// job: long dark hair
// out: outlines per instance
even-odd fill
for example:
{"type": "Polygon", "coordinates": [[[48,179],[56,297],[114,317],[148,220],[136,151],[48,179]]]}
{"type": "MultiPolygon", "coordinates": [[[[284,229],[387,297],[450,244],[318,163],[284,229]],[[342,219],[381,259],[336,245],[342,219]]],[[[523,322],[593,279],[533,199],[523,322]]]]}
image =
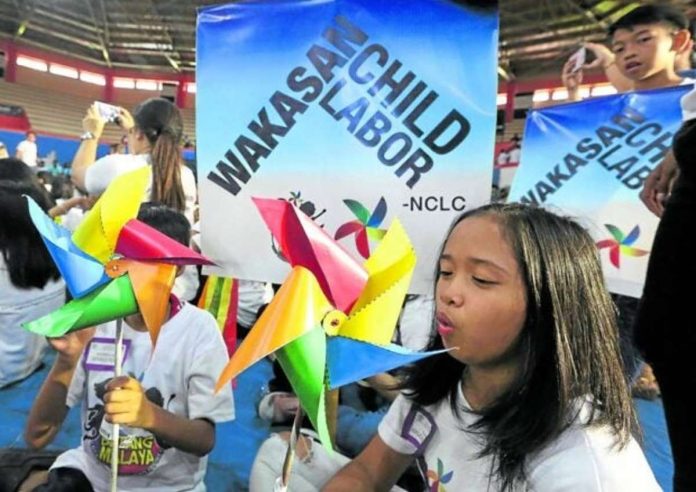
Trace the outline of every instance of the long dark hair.
{"type": "MultiPolygon", "coordinates": [[[[465,213],[456,219],[447,237],[459,222],[474,216],[488,216],[497,221],[514,251],[526,286],[527,314],[519,342],[522,363],[519,377],[495,402],[479,412],[480,418],[471,430],[485,432],[486,444],[481,454],[494,456],[494,474],[500,477],[502,490],[512,489],[516,482],[524,480],[524,461],[529,454],[539,451],[568,427],[579,411],[578,400],[584,397],[591,397],[592,409],[587,425],[610,425],[620,447],[625,446],[637,423],[620,360],[615,310],[605,286],[595,244],[587,232],[575,222],[539,208],[515,204],[492,204],[465,213]]],[[[456,397],[466,366],[446,353],[423,360],[409,369],[402,388],[419,405],[432,405],[447,398],[455,414],[460,415],[456,397]]],[[[443,349],[443,344],[435,329],[434,319],[428,350],[443,349]]]]}
{"type": "Polygon", "coordinates": [[[133,115],[136,128],[142,132],[148,140],[151,147],[152,169],[153,174],[152,185],[151,201],[164,204],[180,212],[185,211],[185,198],[181,178],[181,151],[180,144],[183,134],[183,122],[181,114],[178,108],[168,100],[161,98],[151,98],[140,104],[135,110],[133,115]]]}
{"type": "Polygon", "coordinates": [[[60,275],[53,261],[29,216],[28,205],[25,195],[35,200],[45,212],[53,205],[46,190],[40,185],[28,166],[17,158],[0,159],[0,208],[2,215],[0,222],[0,252],[8,270],[11,283],[18,288],[43,288],[49,280],[58,279],[60,275]]]}

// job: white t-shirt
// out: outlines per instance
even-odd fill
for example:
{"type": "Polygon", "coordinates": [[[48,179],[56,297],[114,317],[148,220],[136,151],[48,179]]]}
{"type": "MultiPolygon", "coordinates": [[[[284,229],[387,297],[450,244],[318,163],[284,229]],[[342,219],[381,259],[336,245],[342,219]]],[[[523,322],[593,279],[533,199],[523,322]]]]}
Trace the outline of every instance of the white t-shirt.
{"type": "Polygon", "coordinates": [[[263,282],[247,280],[239,280],[238,295],[238,315],[237,320],[240,325],[244,327],[250,327],[257,321],[257,313],[261,306],[270,302],[274,295],[273,290],[270,284],[263,282]]]}
{"type": "MultiPolygon", "coordinates": [[[[426,407],[415,405],[401,394],[394,402],[379,426],[379,437],[391,448],[400,453],[419,456],[420,470],[427,470],[429,490],[441,490],[434,483],[437,479],[445,490],[458,491],[492,492],[501,489],[494,480],[489,480],[493,459],[489,456],[482,458],[478,456],[483,447],[481,435],[464,431],[479,419],[475,414],[462,411],[460,421],[455,417],[446,398],[438,404],[426,407]]],[[[639,492],[661,490],[638,444],[632,439],[626,447],[620,451],[612,447],[613,439],[607,427],[584,427],[579,423],[587,420],[589,409],[587,402],[581,411],[577,421],[558,438],[541,451],[529,457],[525,466],[526,483],[517,485],[515,491],[639,492]]],[[[466,409],[470,409],[460,388],[457,404],[466,409]]]]}
{"type": "Polygon", "coordinates": [[[521,151],[520,147],[515,147],[511,149],[510,149],[508,153],[508,162],[511,164],[519,164],[521,155],[521,151]]]}
{"type": "Polygon", "coordinates": [[[11,383],[24,379],[38,368],[44,355],[49,348],[45,338],[25,330],[21,324],[39,318],[62,306],[65,301],[65,286],[62,279],[48,282],[43,288],[19,289],[11,283],[8,269],[0,253],[0,388],[11,383]]]}
{"type": "MultiPolygon", "coordinates": [[[[215,321],[209,313],[189,304],[184,303],[182,308],[163,325],[153,353],[149,333],[135,331],[124,322],[124,354],[123,373],[140,380],[148,398],[172,413],[191,419],[203,418],[216,423],[234,419],[234,404],[230,385],[214,395],[215,382],[228,361],[227,350],[215,321]]],[[[95,490],[109,490],[111,452],[110,435],[111,425],[103,420],[103,385],[113,377],[115,321],[99,326],[94,337],[83,353],[69,388],[66,404],[70,407],[82,401],[82,446],[65,452],[58,457],[53,466],[78,468],[86,475],[95,490]]],[[[127,427],[123,430],[132,438],[131,446],[121,450],[118,488],[130,492],[163,491],[205,491],[204,479],[208,457],[200,458],[172,447],[145,430],[127,427]]]]}
{"type": "Polygon", "coordinates": [[[19,154],[21,151],[21,160],[26,164],[31,167],[37,167],[37,156],[38,152],[36,143],[28,140],[22,140],[18,145],[16,150],[19,154]]]}
{"type": "MultiPolygon", "coordinates": [[[[150,163],[150,154],[110,154],[99,159],[92,165],[87,168],[85,174],[85,188],[90,194],[97,195],[103,193],[111,182],[118,176],[135,170],[150,163]]],[[[194,221],[194,210],[197,197],[197,189],[193,173],[187,166],[181,165],[181,182],[185,197],[185,207],[184,214],[191,225],[194,221]]],[[[149,200],[152,187],[148,187],[145,196],[145,200],[149,200]]]]}

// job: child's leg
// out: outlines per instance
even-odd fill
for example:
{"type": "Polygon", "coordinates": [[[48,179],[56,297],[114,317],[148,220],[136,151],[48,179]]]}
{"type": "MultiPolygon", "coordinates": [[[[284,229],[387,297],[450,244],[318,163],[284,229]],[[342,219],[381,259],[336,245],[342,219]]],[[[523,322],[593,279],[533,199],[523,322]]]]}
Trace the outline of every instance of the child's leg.
{"type": "Polygon", "coordinates": [[[35,490],[39,486],[47,482],[49,473],[48,470],[39,470],[35,471],[32,471],[23,482],[22,482],[16,492],[30,492],[35,490]]]}
{"type": "MultiPolygon", "coordinates": [[[[297,455],[294,462],[290,480],[290,489],[306,492],[318,492],[328,480],[342,468],[349,460],[345,457],[337,453],[332,456],[318,443],[305,436],[301,436],[297,446],[297,455]]],[[[272,434],[261,446],[253,464],[250,479],[249,488],[250,492],[265,492],[272,491],[277,478],[281,475],[282,467],[288,444],[289,433],[285,432],[281,434],[272,434]]]]}
{"type": "Polygon", "coordinates": [[[36,492],[94,492],[90,483],[82,471],[72,468],[56,468],[49,471],[47,482],[33,489],[36,492]]]}

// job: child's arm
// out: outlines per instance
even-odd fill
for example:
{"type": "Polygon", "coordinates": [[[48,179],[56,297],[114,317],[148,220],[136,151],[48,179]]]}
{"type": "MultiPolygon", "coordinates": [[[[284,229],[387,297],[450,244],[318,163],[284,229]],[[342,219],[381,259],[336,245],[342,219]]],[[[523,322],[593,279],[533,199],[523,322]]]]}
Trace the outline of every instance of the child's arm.
{"type": "Polygon", "coordinates": [[[95,162],[98,148],[98,142],[104,130],[105,122],[99,114],[98,110],[95,105],[91,105],[88,109],[82,123],[83,128],[86,132],[91,133],[94,137],[82,140],[73,159],[71,169],[71,176],[73,183],[81,189],[85,190],[85,179],[86,169],[95,162]]]}
{"type": "Polygon", "coordinates": [[[367,378],[366,380],[375,391],[390,402],[395,400],[400,393],[401,392],[397,389],[400,383],[400,380],[388,373],[381,373],[367,378]]]}
{"type": "Polygon", "coordinates": [[[643,188],[640,193],[640,198],[648,209],[656,216],[661,217],[664,210],[664,203],[670,192],[675,179],[679,171],[676,160],[671,149],[665,156],[663,160],[656,166],[643,183],[643,188]]]}
{"type": "Polygon", "coordinates": [[[212,423],[204,419],[189,419],[172,413],[154,404],[147,399],[139,382],[133,378],[123,376],[112,379],[106,386],[107,392],[104,397],[105,407],[105,418],[108,422],[122,424],[145,429],[180,450],[189,453],[199,456],[204,456],[211,451],[215,443],[215,429],[212,423]]]}
{"type": "Polygon", "coordinates": [[[582,70],[574,71],[574,63],[572,59],[568,59],[562,69],[561,77],[563,85],[564,85],[568,93],[567,101],[579,101],[582,99],[579,91],[583,76],[582,70]]]}
{"type": "Polygon", "coordinates": [[[619,92],[627,92],[633,89],[633,82],[622,74],[615,63],[615,54],[604,44],[588,42],[583,45],[594,53],[595,60],[585,65],[584,69],[602,69],[610,84],[619,92]]]}
{"type": "Polygon", "coordinates": [[[94,334],[94,328],[74,332],[60,338],[48,339],[57,352],[57,356],[51,369],[37,395],[31,408],[24,434],[25,440],[29,447],[36,449],[42,448],[51,442],[60,429],[68,411],[66,401],[69,387],[84,347],[94,334]]]}
{"type": "Polygon", "coordinates": [[[385,491],[390,490],[412,461],[413,457],[395,451],[384,443],[379,436],[375,436],[365,449],[353,460],[336,474],[325,486],[321,491],[326,492],[360,492],[385,491]]]}
{"type": "Polygon", "coordinates": [[[613,87],[619,92],[625,92],[633,89],[633,82],[622,74],[615,63],[615,56],[608,47],[601,44],[588,42],[584,44],[584,48],[591,50],[595,56],[595,60],[584,65],[580,70],[574,71],[574,62],[570,58],[564,65],[561,76],[564,85],[568,91],[568,101],[578,101],[582,99],[580,95],[580,85],[583,79],[583,74],[585,70],[596,69],[601,69],[613,87]]]}

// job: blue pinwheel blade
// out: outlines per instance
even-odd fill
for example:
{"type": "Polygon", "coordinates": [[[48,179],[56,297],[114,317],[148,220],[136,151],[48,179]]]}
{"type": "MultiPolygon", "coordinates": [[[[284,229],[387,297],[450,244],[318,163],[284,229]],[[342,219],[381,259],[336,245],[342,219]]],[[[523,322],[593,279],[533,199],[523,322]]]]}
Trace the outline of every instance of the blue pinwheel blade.
{"type": "Polygon", "coordinates": [[[624,239],[622,243],[623,245],[630,246],[637,240],[640,235],[640,229],[639,225],[636,225],[631,231],[624,239]]]}
{"type": "Polygon", "coordinates": [[[444,350],[426,352],[413,352],[401,346],[394,344],[383,346],[376,345],[340,336],[330,336],[327,343],[327,364],[329,389],[334,389],[398,367],[410,364],[427,357],[448,351],[444,350]]]}
{"type": "Polygon", "coordinates": [[[387,211],[387,205],[385,200],[382,196],[379,201],[376,207],[368,221],[366,225],[369,227],[379,227],[384,219],[387,211]]]}
{"type": "Polygon", "coordinates": [[[44,242],[58,269],[62,275],[71,294],[75,298],[81,298],[98,287],[108,282],[110,279],[105,273],[103,265],[96,260],[79,249],[72,241],[70,232],[57,224],[47,216],[38,204],[31,197],[26,197],[28,201],[29,211],[31,219],[44,242]]]}

